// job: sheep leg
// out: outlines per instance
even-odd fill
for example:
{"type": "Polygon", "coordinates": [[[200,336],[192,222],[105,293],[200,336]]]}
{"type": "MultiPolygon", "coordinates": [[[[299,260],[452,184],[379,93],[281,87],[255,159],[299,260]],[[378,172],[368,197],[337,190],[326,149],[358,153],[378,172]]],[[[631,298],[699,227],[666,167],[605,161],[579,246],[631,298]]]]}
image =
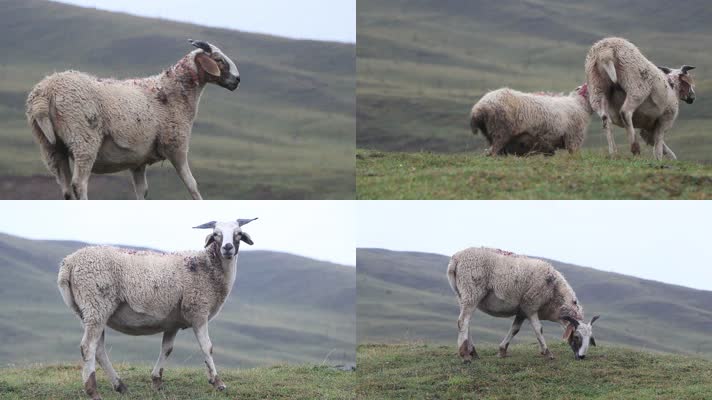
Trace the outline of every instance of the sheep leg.
{"type": "Polygon", "coordinates": [[[203,200],[198,190],[197,183],[192,174],[189,167],[187,157],[187,152],[183,153],[180,153],[173,157],[170,160],[180,177],[186,186],[191,195],[194,200],[203,200]]]}
{"type": "Polygon", "coordinates": [[[213,385],[214,388],[221,391],[226,389],[226,385],[221,380],[218,375],[212,356],[213,347],[208,334],[208,325],[207,320],[198,324],[194,325],[193,329],[201,349],[204,355],[208,373],[209,383],[213,385]]]}
{"type": "Polygon", "coordinates": [[[88,199],[88,183],[91,173],[93,165],[96,159],[97,152],[93,152],[80,155],[75,154],[74,161],[74,169],[72,179],[72,187],[74,195],[77,199],[86,200],[88,199]]]}
{"type": "Polygon", "coordinates": [[[163,383],[162,379],[163,369],[163,365],[172,351],[175,338],[178,331],[176,330],[169,331],[165,331],[163,335],[161,350],[159,357],[151,373],[153,390],[161,390],[163,383]]]}
{"type": "Polygon", "coordinates": [[[533,329],[539,344],[541,354],[551,359],[555,359],[553,355],[548,348],[543,335],[543,328],[537,314],[533,314],[528,317],[533,329]]]}
{"type": "MultiPolygon", "coordinates": [[[[608,103],[607,99],[604,95],[599,96],[598,107],[596,110],[597,114],[600,116],[602,123],[604,134],[607,140],[609,153],[610,156],[617,154],[617,149],[613,135],[610,117],[608,113],[608,103]]],[[[594,104],[594,101],[591,101],[592,105],[594,104]]]]}
{"type": "Polygon", "coordinates": [[[634,155],[640,155],[640,147],[632,120],[633,114],[643,101],[643,99],[636,98],[628,95],[625,100],[621,108],[620,113],[621,120],[625,126],[631,150],[634,155]]]}
{"type": "Polygon", "coordinates": [[[470,363],[473,358],[475,359],[479,358],[470,335],[469,324],[470,326],[470,319],[476,308],[476,303],[463,301],[460,306],[461,308],[460,314],[458,320],[458,352],[464,363],[470,363]]]}
{"type": "Polygon", "coordinates": [[[508,357],[507,350],[510,343],[514,336],[518,333],[525,318],[525,317],[517,315],[514,320],[510,329],[507,335],[499,345],[499,350],[498,357],[508,357]]]}
{"type": "Polygon", "coordinates": [[[488,156],[495,156],[499,155],[502,150],[504,149],[507,144],[509,139],[512,139],[506,134],[501,134],[494,132],[492,136],[494,138],[491,146],[488,151],[488,156]]]}
{"type": "Polygon", "coordinates": [[[116,391],[122,394],[126,393],[128,389],[122,381],[114,369],[108,357],[105,347],[105,330],[101,332],[101,336],[97,345],[96,355],[96,359],[109,378],[115,391],[116,391]]]}
{"type": "Polygon", "coordinates": [[[138,200],[143,200],[147,197],[148,191],[148,185],[146,175],[146,165],[131,170],[134,189],[138,200]]]}
{"type": "Polygon", "coordinates": [[[96,350],[103,331],[103,327],[96,324],[84,324],[84,334],[80,345],[80,349],[83,361],[82,376],[86,393],[94,400],[100,400],[101,398],[97,390],[96,375],[96,350]]]}
{"type": "MultiPolygon", "coordinates": [[[[660,119],[657,123],[653,132],[653,137],[654,155],[657,160],[662,160],[666,145],[664,141],[664,135],[667,130],[672,126],[673,120],[669,119],[660,119]]],[[[672,158],[675,159],[674,154],[672,153],[672,158]]],[[[668,148],[671,153],[672,151],[668,148]]]]}
{"type": "Polygon", "coordinates": [[[675,154],[668,146],[664,141],[663,144],[663,154],[667,156],[672,160],[677,160],[677,158],[675,154]]]}
{"type": "Polygon", "coordinates": [[[66,200],[70,200],[75,198],[71,185],[71,175],[68,155],[64,152],[60,150],[57,144],[53,145],[46,141],[43,135],[40,141],[40,146],[42,157],[48,170],[55,176],[56,180],[62,191],[63,197],[66,200]]]}

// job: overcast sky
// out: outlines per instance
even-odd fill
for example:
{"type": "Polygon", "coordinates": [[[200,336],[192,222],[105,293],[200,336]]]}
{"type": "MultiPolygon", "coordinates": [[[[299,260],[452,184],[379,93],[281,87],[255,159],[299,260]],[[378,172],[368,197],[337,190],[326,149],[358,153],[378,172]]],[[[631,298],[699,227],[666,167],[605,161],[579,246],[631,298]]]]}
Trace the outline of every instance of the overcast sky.
{"type": "Polygon", "coordinates": [[[458,251],[471,246],[491,246],[523,254],[543,257],[608,271],[701,289],[712,290],[712,245],[710,231],[712,224],[712,202],[698,201],[610,201],[604,202],[582,201],[557,202],[515,201],[463,202],[451,201],[370,202],[358,201],[357,246],[437,253],[449,256],[458,251]]]}
{"type": "Polygon", "coordinates": [[[356,0],[301,0],[297,1],[279,0],[213,0],[209,1],[181,0],[61,0],[61,2],[107,10],[124,12],[149,17],[156,17],[208,26],[255,32],[300,39],[308,39],[356,43],[356,0]]]}
{"type": "Polygon", "coordinates": [[[200,202],[178,201],[142,202],[118,201],[67,202],[59,201],[2,201],[0,205],[0,232],[35,239],[75,240],[93,243],[142,246],[167,251],[201,249],[208,231],[191,228],[213,220],[230,220],[259,217],[259,219],[243,227],[244,231],[249,233],[255,244],[251,246],[243,245],[240,250],[273,250],[292,253],[316,259],[355,266],[355,201],[220,201],[200,202]]]}

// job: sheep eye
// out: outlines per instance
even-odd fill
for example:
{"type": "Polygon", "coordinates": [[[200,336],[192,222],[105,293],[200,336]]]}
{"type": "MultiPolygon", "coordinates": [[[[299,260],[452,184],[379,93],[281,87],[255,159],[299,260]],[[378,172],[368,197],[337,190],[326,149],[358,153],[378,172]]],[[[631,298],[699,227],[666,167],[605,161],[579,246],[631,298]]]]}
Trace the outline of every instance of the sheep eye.
{"type": "Polygon", "coordinates": [[[573,304],[576,305],[577,305],[577,300],[573,300],[573,304]]]}

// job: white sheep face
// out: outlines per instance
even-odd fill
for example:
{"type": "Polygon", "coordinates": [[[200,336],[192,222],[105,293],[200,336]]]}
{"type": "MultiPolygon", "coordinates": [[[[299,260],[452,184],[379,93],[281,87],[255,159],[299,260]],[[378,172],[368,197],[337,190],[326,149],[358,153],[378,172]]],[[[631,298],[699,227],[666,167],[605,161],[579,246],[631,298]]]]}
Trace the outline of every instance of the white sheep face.
{"type": "Polygon", "coordinates": [[[595,316],[589,324],[582,321],[576,321],[576,323],[571,323],[571,329],[567,329],[567,333],[570,331],[568,335],[568,342],[574,354],[576,360],[581,360],[585,359],[588,350],[591,345],[596,346],[596,343],[592,331],[592,325],[600,316],[595,316]]]}
{"type": "Polygon", "coordinates": [[[210,222],[194,228],[199,229],[207,229],[212,228],[213,232],[209,234],[206,238],[204,247],[207,247],[215,243],[219,250],[221,257],[226,260],[231,260],[237,255],[241,241],[251,245],[255,244],[247,233],[242,231],[241,226],[253,221],[253,220],[242,220],[222,222],[210,222]]]}

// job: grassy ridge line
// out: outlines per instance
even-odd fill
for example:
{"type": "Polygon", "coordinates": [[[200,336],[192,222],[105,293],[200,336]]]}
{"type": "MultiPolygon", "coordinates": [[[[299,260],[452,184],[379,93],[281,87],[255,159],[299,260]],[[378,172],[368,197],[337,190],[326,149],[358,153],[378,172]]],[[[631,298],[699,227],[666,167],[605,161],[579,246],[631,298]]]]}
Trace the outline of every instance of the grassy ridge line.
{"type": "MultiPolygon", "coordinates": [[[[315,365],[285,366],[237,370],[233,369],[220,369],[219,374],[228,387],[225,392],[217,392],[208,384],[205,369],[191,368],[167,368],[164,372],[164,389],[158,393],[151,388],[150,366],[143,366],[124,364],[113,365],[130,391],[125,395],[114,392],[105,374],[97,367],[98,388],[103,399],[146,399],[188,399],[192,400],[211,399],[318,399],[354,399],[354,373],[315,365]]],[[[40,365],[27,368],[8,368],[0,369],[0,398],[10,400],[49,399],[78,399],[89,398],[84,394],[81,380],[81,371],[79,365],[55,365],[49,366],[40,365]]]]}
{"type": "Polygon", "coordinates": [[[575,361],[568,346],[563,343],[549,344],[556,357],[555,361],[539,356],[537,344],[531,344],[510,346],[511,357],[503,359],[496,357],[497,346],[477,346],[481,358],[466,365],[461,362],[454,346],[436,346],[420,344],[380,345],[363,345],[358,347],[357,394],[359,399],[499,399],[573,399],[577,398],[596,399],[708,399],[712,389],[712,361],[680,356],[655,354],[608,346],[602,343],[590,349],[585,361],[575,361]]]}
{"type": "Polygon", "coordinates": [[[569,155],[562,152],[553,157],[536,156],[528,157],[485,157],[478,153],[461,154],[405,153],[391,153],[358,149],[356,165],[358,199],[644,199],[712,199],[712,166],[692,162],[676,161],[657,162],[646,157],[633,159],[629,156],[620,156],[611,160],[601,151],[586,150],[576,155],[569,155]]]}

